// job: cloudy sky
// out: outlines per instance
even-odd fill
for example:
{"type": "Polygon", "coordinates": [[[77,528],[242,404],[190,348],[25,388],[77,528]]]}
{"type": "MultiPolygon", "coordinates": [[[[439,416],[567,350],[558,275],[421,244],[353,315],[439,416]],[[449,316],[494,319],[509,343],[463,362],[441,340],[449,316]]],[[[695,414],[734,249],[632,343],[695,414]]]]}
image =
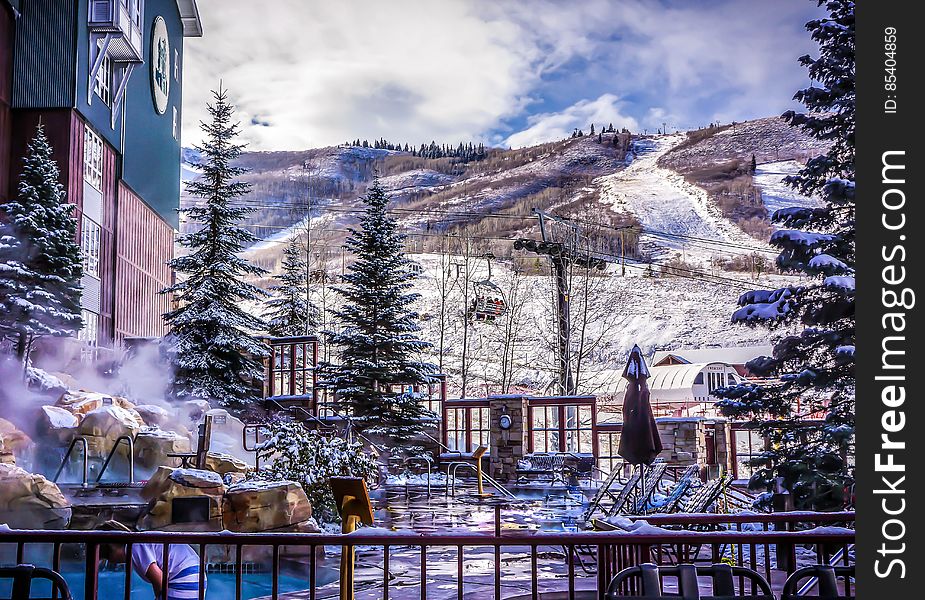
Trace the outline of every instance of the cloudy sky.
{"type": "Polygon", "coordinates": [[[379,138],[410,143],[480,141],[494,145],[519,147],[566,136],[576,127],[605,123],[638,131],[661,127],[684,128],[778,114],[792,106],[793,91],[809,83],[796,58],[814,50],[803,23],[817,15],[816,3],[808,0],[342,0],[198,0],[205,37],[186,39],[184,79],[184,145],[196,142],[210,88],[222,81],[236,103],[246,139],[254,150],[282,150],[324,146],[358,138],[379,138]]]}

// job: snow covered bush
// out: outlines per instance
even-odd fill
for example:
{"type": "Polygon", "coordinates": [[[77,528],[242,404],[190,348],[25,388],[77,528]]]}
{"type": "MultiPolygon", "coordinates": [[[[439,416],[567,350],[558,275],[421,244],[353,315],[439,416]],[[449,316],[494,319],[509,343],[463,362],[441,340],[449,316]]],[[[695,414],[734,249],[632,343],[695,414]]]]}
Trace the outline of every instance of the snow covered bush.
{"type": "Polygon", "coordinates": [[[300,483],[312,505],[314,517],[320,522],[339,522],[339,516],[329,481],[330,477],[361,477],[371,482],[378,472],[378,464],[374,456],[365,451],[361,443],[348,441],[340,437],[323,435],[309,429],[299,422],[274,422],[266,425],[271,437],[258,446],[258,458],[265,465],[255,474],[256,478],[273,481],[288,480],[300,483]]]}
{"type": "Polygon", "coordinates": [[[28,147],[15,197],[0,205],[0,339],[9,338],[16,350],[16,357],[28,364],[33,340],[43,336],[73,336],[82,326],[80,305],[83,262],[80,247],[77,243],[77,221],[74,214],[74,205],[66,202],[59,169],[53,157],[53,149],[40,124],[28,147]]]}

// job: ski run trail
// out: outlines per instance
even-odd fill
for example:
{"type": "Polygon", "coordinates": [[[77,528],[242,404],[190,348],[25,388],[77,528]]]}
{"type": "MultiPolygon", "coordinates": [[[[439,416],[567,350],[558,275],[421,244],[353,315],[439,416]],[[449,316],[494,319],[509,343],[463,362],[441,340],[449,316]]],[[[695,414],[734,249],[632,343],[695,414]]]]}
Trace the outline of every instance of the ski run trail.
{"type": "Polygon", "coordinates": [[[686,138],[683,133],[635,141],[634,148],[635,158],[626,169],[597,179],[595,183],[599,186],[601,202],[619,212],[629,212],[635,215],[643,224],[642,248],[656,259],[666,258],[672,254],[680,254],[685,262],[707,264],[712,256],[729,254],[730,249],[737,254],[753,251],[768,252],[771,248],[745,233],[739,227],[723,216],[704,190],[686,182],[681,175],[657,165],[658,159],[686,138]]]}

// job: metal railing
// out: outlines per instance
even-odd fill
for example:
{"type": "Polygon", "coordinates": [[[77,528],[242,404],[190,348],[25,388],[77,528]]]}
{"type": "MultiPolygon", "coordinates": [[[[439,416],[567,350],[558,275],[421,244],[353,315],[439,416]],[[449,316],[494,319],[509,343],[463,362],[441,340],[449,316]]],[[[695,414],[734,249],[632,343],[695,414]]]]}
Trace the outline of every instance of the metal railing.
{"type": "MultiPolygon", "coordinates": [[[[769,580],[772,567],[771,548],[794,558],[784,569],[788,574],[797,569],[796,549],[801,547],[803,562],[827,564],[835,553],[855,543],[854,531],[828,528],[821,531],[739,531],[616,533],[612,532],[504,534],[497,530],[494,535],[482,533],[439,534],[414,532],[368,533],[361,531],[347,535],[283,533],[155,532],[131,533],[112,531],[0,531],[0,544],[16,544],[17,562],[22,562],[25,545],[41,544],[52,545],[51,569],[61,572],[62,545],[82,544],[84,599],[95,600],[100,597],[99,558],[101,544],[162,544],[165,564],[172,544],[188,544],[200,552],[199,599],[203,598],[208,546],[233,547],[235,581],[233,598],[240,600],[243,596],[242,547],[270,547],[269,572],[272,598],[280,596],[281,553],[296,547],[309,550],[305,583],[309,598],[318,598],[318,548],[327,547],[329,551],[360,549],[364,559],[376,566],[375,573],[381,572],[381,597],[387,599],[399,582],[393,583],[390,561],[397,557],[405,576],[416,578],[419,598],[438,593],[445,595],[454,585],[457,600],[477,589],[479,598],[538,598],[551,580],[550,564],[559,570],[557,584],[565,597],[574,600],[578,589],[605,591],[613,575],[627,567],[649,561],[658,564],[728,562],[766,572],[769,580]],[[576,574],[577,553],[583,548],[593,548],[596,573],[576,574]],[[466,559],[493,566],[492,578],[477,578],[466,572],[466,559]],[[527,570],[514,574],[508,558],[519,550],[527,570]],[[428,576],[428,568],[447,574],[454,569],[438,562],[455,563],[455,576],[428,576]],[[723,555],[721,549],[735,546],[749,551],[723,555]],[[564,555],[548,556],[564,547],[564,555]]],[[[131,568],[126,568],[124,582],[124,598],[131,597],[131,568]]],[[[851,564],[851,553],[842,551],[843,564],[851,564]]],[[[402,587],[406,592],[413,583],[406,582],[402,587]]],[[[105,597],[113,596],[113,590],[106,589],[105,597]]],[[[169,581],[162,593],[167,598],[169,581]]]]}
{"type": "Polygon", "coordinates": [[[57,482],[60,476],[69,462],[70,456],[73,450],[78,443],[82,444],[83,454],[82,486],[87,487],[89,483],[89,447],[87,439],[81,435],[73,438],[62,460],[61,464],[52,479],[52,482],[57,482]]]}
{"type": "Polygon", "coordinates": [[[132,437],[125,435],[116,439],[112,449],[107,456],[96,479],[97,484],[101,481],[104,474],[109,466],[111,461],[116,454],[121,442],[125,441],[128,446],[128,472],[129,484],[134,484],[135,480],[134,441],[132,437]]]}

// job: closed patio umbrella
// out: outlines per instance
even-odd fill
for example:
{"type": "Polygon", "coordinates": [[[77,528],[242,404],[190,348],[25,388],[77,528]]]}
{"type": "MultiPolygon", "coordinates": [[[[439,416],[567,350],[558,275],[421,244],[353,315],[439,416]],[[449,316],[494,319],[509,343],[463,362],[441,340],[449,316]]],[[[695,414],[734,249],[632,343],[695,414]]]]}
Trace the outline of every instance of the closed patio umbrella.
{"type": "Polygon", "coordinates": [[[649,373],[639,346],[635,344],[629,355],[626,367],[622,376],[628,380],[624,397],[623,410],[623,425],[619,445],[618,454],[632,464],[640,468],[640,478],[641,492],[645,491],[644,467],[653,462],[663,449],[650,401],[650,394],[647,382],[649,373]]]}

